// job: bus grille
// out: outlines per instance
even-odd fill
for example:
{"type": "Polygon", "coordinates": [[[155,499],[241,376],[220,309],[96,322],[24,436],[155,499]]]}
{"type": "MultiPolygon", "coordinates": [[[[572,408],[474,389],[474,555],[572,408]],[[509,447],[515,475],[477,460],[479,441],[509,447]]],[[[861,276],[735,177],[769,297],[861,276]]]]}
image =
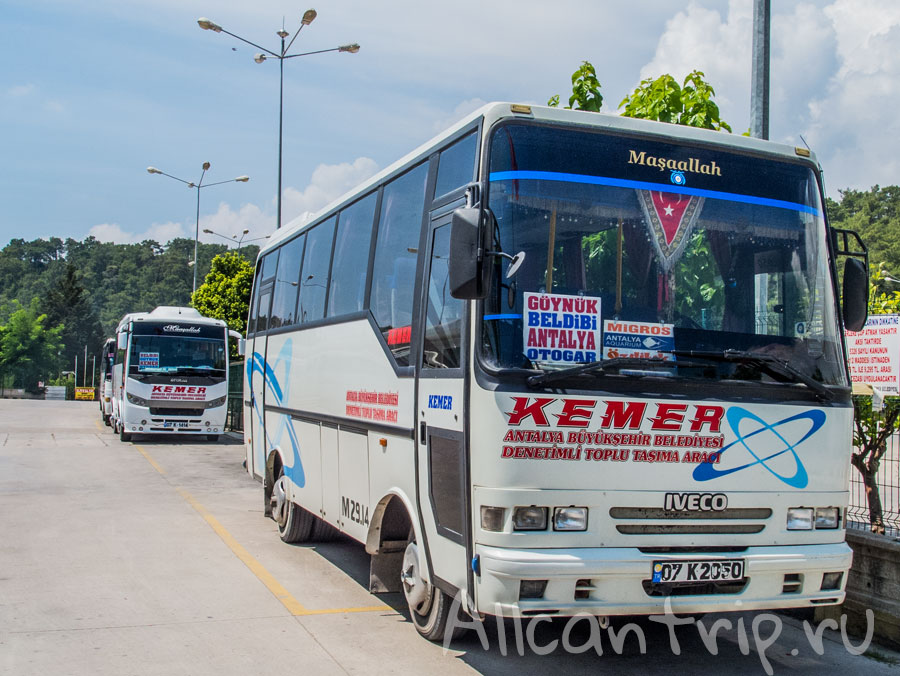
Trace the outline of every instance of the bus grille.
{"type": "Polygon", "coordinates": [[[765,529],[765,520],[771,517],[773,511],[769,508],[730,508],[720,511],[679,512],[671,511],[656,507],[649,508],[639,507],[613,507],[608,511],[612,518],[620,521],[630,521],[630,523],[617,523],[616,528],[619,533],[626,535],[723,535],[756,534],[765,529]],[[746,523],[753,520],[757,523],[746,523]]]}
{"type": "Polygon", "coordinates": [[[150,414],[153,416],[170,416],[174,415],[181,416],[193,416],[198,417],[204,415],[204,409],[188,408],[154,408],[150,407],[150,414]]]}

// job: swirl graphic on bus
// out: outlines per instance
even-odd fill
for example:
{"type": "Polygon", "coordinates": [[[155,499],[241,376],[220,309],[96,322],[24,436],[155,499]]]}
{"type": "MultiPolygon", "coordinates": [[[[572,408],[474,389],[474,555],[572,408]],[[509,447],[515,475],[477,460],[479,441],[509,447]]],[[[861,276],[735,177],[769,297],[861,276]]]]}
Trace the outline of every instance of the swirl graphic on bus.
{"type": "Polygon", "coordinates": [[[770,424],[755,414],[740,407],[731,407],[726,414],[726,418],[737,439],[723,448],[717,455],[721,456],[734,447],[743,447],[753,460],[732,468],[719,470],[710,462],[699,464],[693,472],[693,478],[698,481],[706,481],[737,472],[759,465],[788,486],[796,488],[805,488],[808,483],[808,475],[796,449],[818,431],[825,422],[825,413],[820,410],[810,410],[775,422],[770,424]],[[769,461],[789,453],[793,455],[795,470],[792,475],[780,473],[771,467],[769,461]],[[809,427],[804,430],[802,426],[793,423],[807,422],[809,427]]]}
{"type": "MultiPolygon", "coordinates": [[[[293,459],[292,465],[284,465],[284,473],[299,487],[305,486],[305,476],[300,455],[299,443],[289,414],[278,414],[278,422],[265,426],[265,417],[260,400],[253,398],[253,412],[261,429],[265,431],[265,448],[261,445],[255,449],[259,468],[264,466],[266,450],[281,445],[286,434],[290,443],[293,459]]],[[[292,352],[292,340],[288,338],[271,366],[257,351],[247,362],[247,377],[252,387],[254,373],[259,373],[263,378],[266,399],[271,399],[275,406],[282,406],[289,399],[290,381],[288,375],[292,352]],[[284,376],[280,382],[278,375],[279,371],[284,376]]],[[[270,423],[274,417],[270,415],[270,423]]]]}

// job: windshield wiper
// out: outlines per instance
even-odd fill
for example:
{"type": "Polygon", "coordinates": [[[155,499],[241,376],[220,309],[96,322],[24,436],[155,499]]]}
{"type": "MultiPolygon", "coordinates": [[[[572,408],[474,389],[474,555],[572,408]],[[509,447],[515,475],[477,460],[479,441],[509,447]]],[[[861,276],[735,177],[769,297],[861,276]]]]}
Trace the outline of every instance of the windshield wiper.
{"type": "Polygon", "coordinates": [[[752,351],[729,349],[723,351],[685,350],[671,350],[675,356],[681,356],[759,365],[771,375],[786,377],[795,383],[800,383],[811,389],[821,401],[831,401],[835,394],[822,383],[803,373],[784,360],[768,354],[752,351]]]}
{"type": "MultiPolygon", "coordinates": [[[[586,373],[604,373],[608,369],[620,369],[624,367],[637,367],[642,368],[662,366],[675,367],[679,363],[669,360],[656,358],[652,359],[621,357],[616,357],[583,364],[554,371],[545,371],[527,378],[527,383],[532,386],[539,386],[551,382],[586,373]]],[[[649,374],[643,373],[639,374],[631,374],[643,377],[649,374]]]]}

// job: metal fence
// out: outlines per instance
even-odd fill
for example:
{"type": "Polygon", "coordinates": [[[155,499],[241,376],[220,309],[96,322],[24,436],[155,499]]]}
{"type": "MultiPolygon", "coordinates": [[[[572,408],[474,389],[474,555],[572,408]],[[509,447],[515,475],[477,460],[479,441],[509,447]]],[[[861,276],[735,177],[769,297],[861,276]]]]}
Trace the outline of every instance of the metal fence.
{"type": "Polygon", "coordinates": [[[243,393],[244,369],[244,362],[232,362],[229,367],[228,403],[226,419],[226,429],[233,431],[239,432],[243,430],[243,393]]]}
{"type": "MultiPolygon", "coordinates": [[[[894,434],[887,440],[887,448],[876,477],[880,491],[886,535],[900,536],[900,434],[894,434]]],[[[850,466],[850,497],[847,518],[847,526],[868,530],[870,526],[868,502],[861,474],[855,467],[850,466]]]]}

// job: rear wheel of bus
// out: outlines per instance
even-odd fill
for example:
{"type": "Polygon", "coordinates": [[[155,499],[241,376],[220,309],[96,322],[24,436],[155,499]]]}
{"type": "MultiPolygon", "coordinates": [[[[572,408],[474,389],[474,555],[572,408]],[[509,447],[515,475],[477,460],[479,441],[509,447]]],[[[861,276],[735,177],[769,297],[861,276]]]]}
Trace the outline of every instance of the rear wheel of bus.
{"type": "Polygon", "coordinates": [[[317,520],[315,516],[303,508],[288,500],[286,488],[287,480],[281,468],[279,468],[277,477],[273,485],[272,494],[270,498],[271,514],[277,526],[281,541],[288,543],[295,543],[308,541],[312,534],[313,528],[317,520]]]}

